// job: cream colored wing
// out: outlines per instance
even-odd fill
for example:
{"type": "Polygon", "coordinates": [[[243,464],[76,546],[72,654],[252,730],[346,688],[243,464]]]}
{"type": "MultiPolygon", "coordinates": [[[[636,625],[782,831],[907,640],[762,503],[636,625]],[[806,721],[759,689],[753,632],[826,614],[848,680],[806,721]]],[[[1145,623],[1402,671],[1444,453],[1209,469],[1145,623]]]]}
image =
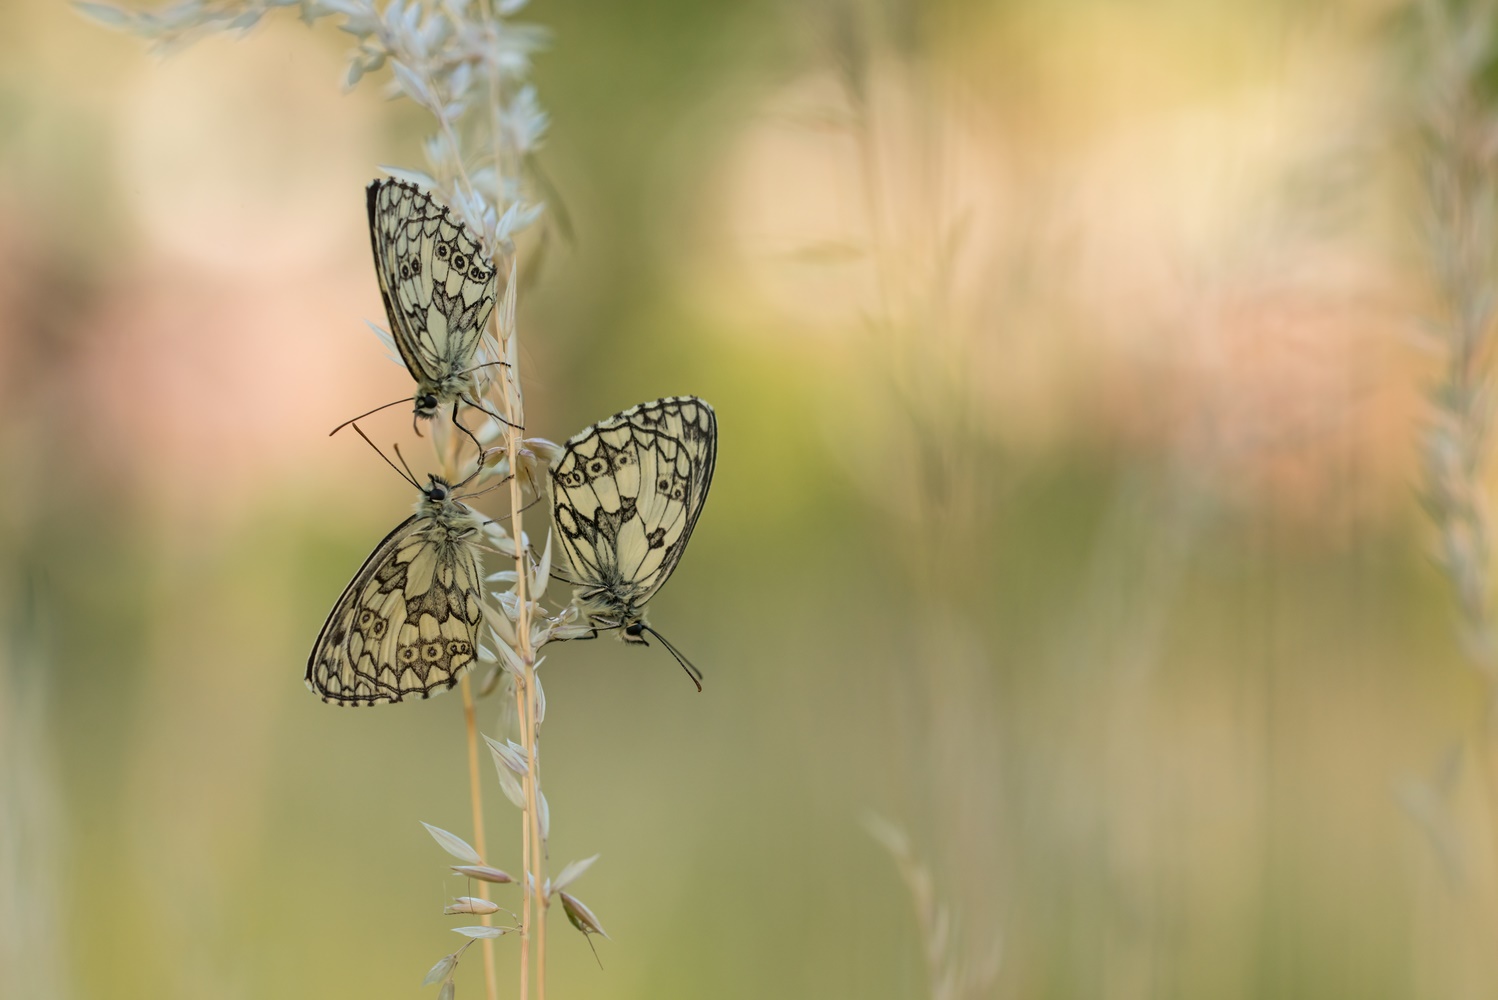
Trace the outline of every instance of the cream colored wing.
{"type": "Polygon", "coordinates": [[[711,406],[696,397],[680,396],[640,404],[597,423],[570,439],[552,470],[554,523],[575,576],[584,587],[609,589],[618,600],[636,606],[644,604],[663,585],[680,560],[700,514],[711,483],[716,457],[716,419],[711,406]]]}
{"type": "Polygon", "coordinates": [[[413,377],[420,384],[430,384],[473,367],[489,315],[496,303],[496,270],[482,252],[478,237],[444,206],[410,183],[384,178],[371,183],[366,192],[372,246],[380,288],[395,344],[413,377]]]}
{"type": "Polygon", "coordinates": [[[453,537],[427,514],[417,514],[403,522],[375,548],[343,593],[323,627],[309,659],[305,683],[324,700],[338,705],[373,705],[427,697],[449,689],[475,661],[482,614],[481,574],[474,545],[453,537]]]}

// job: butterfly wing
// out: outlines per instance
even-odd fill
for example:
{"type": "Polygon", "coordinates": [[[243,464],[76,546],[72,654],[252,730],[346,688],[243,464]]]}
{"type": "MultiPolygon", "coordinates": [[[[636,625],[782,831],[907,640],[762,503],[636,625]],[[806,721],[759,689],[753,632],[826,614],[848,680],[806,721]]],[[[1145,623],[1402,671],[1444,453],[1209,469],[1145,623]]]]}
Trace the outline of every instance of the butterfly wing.
{"type": "Polygon", "coordinates": [[[640,404],[595,424],[570,439],[552,470],[554,520],[558,537],[581,586],[605,589],[638,608],[659,590],[679,562],[705,502],[715,468],[717,430],[714,410],[705,402],[689,395],[640,404]]]}
{"type": "Polygon", "coordinates": [[[497,271],[481,251],[477,236],[444,206],[410,183],[389,179],[373,181],[366,191],[371,240],[378,280],[394,342],[411,375],[423,386],[430,386],[455,373],[472,367],[496,299],[497,271]]]}
{"type": "Polygon", "coordinates": [[[308,661],[306,685],[327,702],[342,705],[366,705],[398,702],[408,698],[426,698],[451,688],[475,661],[482,615],[481,575],[476,547],[443,527],[429,514],[417,513],[393,530],[372,552],[339,599],[319,635],[308,661]]]}

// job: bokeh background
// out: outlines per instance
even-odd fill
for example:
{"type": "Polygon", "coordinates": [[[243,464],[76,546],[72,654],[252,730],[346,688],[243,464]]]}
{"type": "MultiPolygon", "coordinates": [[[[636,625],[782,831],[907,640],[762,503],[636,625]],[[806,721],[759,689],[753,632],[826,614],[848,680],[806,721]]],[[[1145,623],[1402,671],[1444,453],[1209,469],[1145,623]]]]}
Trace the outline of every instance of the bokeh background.
{"type": "MultiPolygon", "coordinates": [[[[722,447],[713,493],[684,564],[653,606],[653,621],[708,674],[699,696],[662,651],[583,642],[549,651],[545,745],[553,861],[603,854],[577,889],[613,936],[594,957],[556,913],[550,968],[555,997],[1476,997],[1497,985],[1490,813],[1454,753],[1482,707],[1416,494],[1424,389],[1441,365],[1421,337],[1427,286],[1404,127],[1403,11],[1383,2],[739,2],[535,0],[525,16],[555,33],[534,78],[554,125],[543,159],[576,237],[550,241],[520,304],[530,431],[556,440],[644,398],[696,392],[718,408],[722,447]],[[901,832],[942,927],[924,925],[895,858],[868,829],[874,815],[901,832]]],[[[382,162],[420,167],[418,111],[339,84],[348,36],[283,18],[161,58],[50,0],[11,0],[0,20],[0,995],[93,998],[407,997],[455,938],[441,905],[466,890],[418,822],[469,829],[460,700],[349,712],[320,704],[300,683],[307,651],[332,601],[372,545],[410,507],[410,489],[334,423],[408,389],[363,322],[384,320],[369,261],[362,190],[382,162]]],[[[490,845],[496,863],[517,869],[519,819],[490,784],[490,845]]],[[[405,416],[369,422],[379,441],[410,438],[405,416]]],[[[513,947],[500,941],[501,984],[512,985],[513,947]]],[[[479,995],[475,951],[458,995],[479,995]]]]}

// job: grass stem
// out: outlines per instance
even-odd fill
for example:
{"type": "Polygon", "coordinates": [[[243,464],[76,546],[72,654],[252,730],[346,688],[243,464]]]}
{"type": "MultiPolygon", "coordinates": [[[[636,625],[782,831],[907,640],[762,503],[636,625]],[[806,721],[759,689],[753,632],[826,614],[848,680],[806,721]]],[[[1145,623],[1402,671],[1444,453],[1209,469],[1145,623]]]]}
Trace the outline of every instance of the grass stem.
{"type": "MultiPolygon", "coordinates": [[[[476,719],[476,709],[469,676],[465,673],[460,682],[465,721],[469,779],[469,789],[472,815],[474,846],[482,859],[488,859],[484,826],[478,743],[479,734],[476,719]]],[[[487,1000],[498,1000],[498,992],[493,939],[483,939],[482,950],[487,1000]]],[[[489,883],[479,880],[477,884],[478,897],[487,901],[490,897],[489,883]]],[[[490,914],[484,914],[480,918],[481,925],[488,926],[493,923],[490,914]]]]}
{"type": "MultiPolygon", "coordinates": [[[[545,946],[544,843],[539,814],[539,757],[537,747],[537,709],[535,659],[531,633],[532,611],[529,600],[529,575],[523,521],[525,507],[519,470],[522,451],[523,412],[520,405],[518,374],[513,368],[503,369],[501,400],[504,408],[506,449],[512,463],[510,480],[511,530],[515,542],[517,615],[515,627],[523,673],[516,683],[519,730],[527,766],[522,782],[525,801],[522,837],[526,875],[524,887],[523,950],[527,955],[533,938],[536,946],[534,977],[537,998],[545,999],[545,946]]],[[[496,309],[492,319],[501,351],[505,351],[506,340],[499,313],[496,309]]],[[[522,959],[521,1000],[529,1000],[526,961],[522,959]]],[[[512,265],[509,281],[519,280],[518,261],[512,265]]]]}

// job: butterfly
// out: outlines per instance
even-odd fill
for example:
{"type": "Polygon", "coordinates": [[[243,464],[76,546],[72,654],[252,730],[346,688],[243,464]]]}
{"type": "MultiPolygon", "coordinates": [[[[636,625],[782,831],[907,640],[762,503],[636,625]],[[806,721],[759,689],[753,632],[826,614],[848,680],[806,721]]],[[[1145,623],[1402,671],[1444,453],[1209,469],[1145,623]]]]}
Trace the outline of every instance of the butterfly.
{"type": "Polygon", "coordinates": [[[496,303],[497,273],[492,261],[483,254],[479,237],[448,208],[411,183],[387,178],[370,182],[366,194],[371,243],[378,282],[396,350],[416,383],[414,420],[430,419],[449,404],[456,425],[459,402],[490,412],[479,400],[476,372],[500,361],[483,362],[485,329],[496,303]]]}
{"type": "Polygon", "coordinates": [[[426,698],[451,688],[476,661],[483,607],[479,546],[482,522],[479,515],[454,495],[454,486],[433,475],[425,487],[410,479],[423,493],[413,513],[378,544],[340,596],[316,640],[307,665],[306,685],[325,701],[344,706],[394,703],[409,698],[426,698]]]}
{"type": "Polygon", "coordinates": [[[647,644],[645,632],[661,641],[701,690],[701,673],[662,636],[645,622],[646,603],[659,591],[679,563],[707,497],[715,466],[717,435],[715,412],[704,400],[691,396],[674,396],[640,404],[593,424],[567,441],[551,466],[553,522],[575,578],[566,580],[576,586],[575,599],[594,634],[615,628],[626,643],[647,644]]]}

